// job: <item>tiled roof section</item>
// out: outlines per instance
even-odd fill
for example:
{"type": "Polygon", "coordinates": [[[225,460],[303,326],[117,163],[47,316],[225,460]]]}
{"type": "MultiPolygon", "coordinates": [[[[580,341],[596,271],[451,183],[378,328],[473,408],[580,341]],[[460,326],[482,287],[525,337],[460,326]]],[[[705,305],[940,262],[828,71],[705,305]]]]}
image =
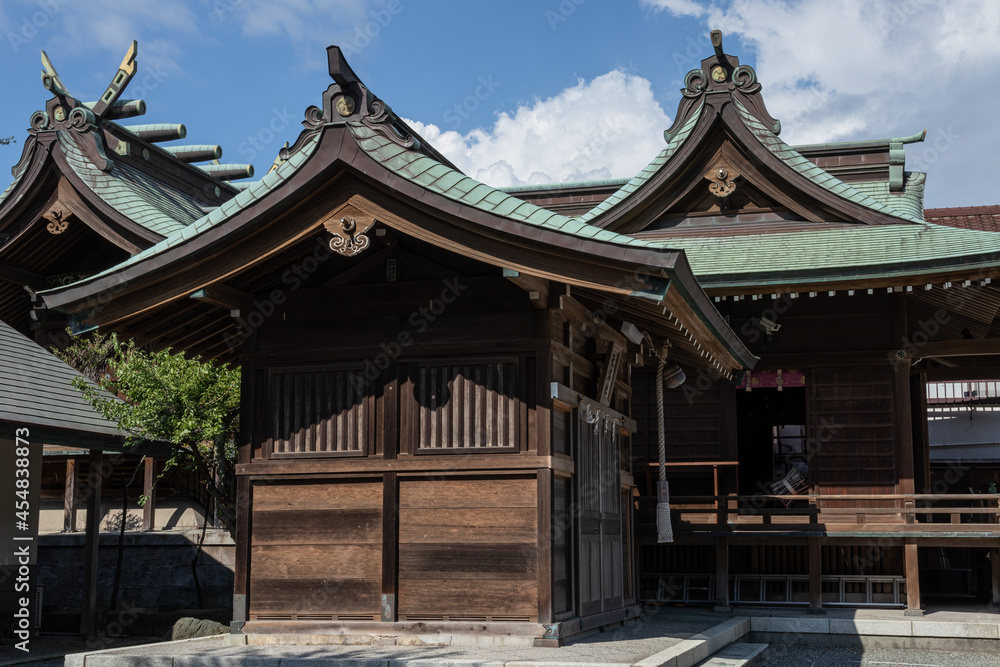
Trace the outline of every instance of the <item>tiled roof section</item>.
{"type": "Polygon", "coordinates": [[[165,237],[191,224],[203,216],[204,212],[193,198],[122,162],[112,161],[112,169],[106,173],[94,166],[67,132],[58,132],[59,144],[73,170],[94,193],[128,219],[160,235],[165,237]]]}
{"type": "MultiPolygon", "coordinates": [[[[305,142],[300,149],[278,167],[269,172],[260,180],[255,182],[251,188],[245,190],[191,224],[173,233],[163,240],[117,265],[74,284],[81,285],[114,273],[166,251],[222,223],[279,186],[305,163],[313,153],[318,144],[321,133],[317,133],[305,142]]],[[[54,288],[45,292],[55,291],[62,288],[54,288]]]]}
{"type": "Polygon", "coordinates": [[[11,192],[19,182],[24,172],[21,172],[7,187],[0,196],[0,205],[4,202],[11,192]]]}
{"type": "Polygon", "coordinates": [[[652,242],[633,238],[608,231],[539,207],[472,179],[426,155],[402,147],[361,123],[348,123],[351,132],[360,147],[372,158],[394,173],[426,189],[466,205],[506,218],[568,234],[613,244],[637,247],[655,247],[652,242]]]}
{"type": "Polygon", "coordinates": [[[578,217],[581,222],[589,222],[615,206],[630,196],[655,174],[681,146],[691,133],[699,120],[704,107],[703,101],[695,110],[687,121],[659,154],[637,175],[631,179],[616,192],[589,211],[578,217]]]}
{"type": "Polygon", "coordinates": [[[922,222],[923,218],[897,209],[845,183],[819,167],[780,139],[754,116],[739,100],[734,98],[733,102],[741,118],[745,124],[764,146],[798,172],[818,185],[843,198],[870,209],[911,222],[922,222]]]}
{"type": "Polygon", "coordinates": [[[989,232],[956,229],[941,225],[940,224],[856,225],[806,231],[707,237],[672,237],[661,242],[673,249],[683,249],[698,279],[706,286],[716,287],[729,285],[781,283],[797,275],[817,283],[848,278],[873,278],[903,274],[921,274],[922,268],[913,263],[933,263],[936,271],[943,266],[975,268],[976,257],[993,254],[1000,256],[1000,235],[989,232]]]}
{"type": "Polygon", "coordinates": [[[926,209],[925,214],[927,220],[938,224],[967,229],[995,232],[1000,231],[1000,205],[985,206],[959,207],[933,209],[926,209]]]}
{"type": "Polygon", "coordinates": [[[12,421],[25,426],[44,426],[111,436],[123,435],[114,423],[106,419],[91,406],[71,383],[79,374],[71,367],[5,323],[0,321],[0,384],[5,388],[0,394],[0,420],[12,421]]]}
{"type": "Polygon", "coordinates": [[[916,219],[924,220],[923,199],[926,178],[926,174],[919,172],[905,172],[904,177],[904,189],[900,192],[890,192],[889,180],[874,181],[852,182],[851,187],[873,198],[883,202],[898,211],[916,219]]]}

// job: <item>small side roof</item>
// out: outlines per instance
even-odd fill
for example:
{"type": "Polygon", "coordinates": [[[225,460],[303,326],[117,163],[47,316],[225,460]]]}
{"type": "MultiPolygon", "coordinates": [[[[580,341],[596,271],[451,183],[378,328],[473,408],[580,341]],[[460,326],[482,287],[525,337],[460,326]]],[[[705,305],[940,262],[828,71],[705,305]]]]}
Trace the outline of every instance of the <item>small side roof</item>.
{"type": "Polygon", "coordinates": [[[169,454],[169,447],[164,445],[127,448],[123,445],[128,435],[94,409],[72,382],[82,375],[50,352],[24,336],[4,322],[0,321],[0,386],[4,387],[0,395],[0,424],[4,424],[1,432],[4,437],[13,437],[16,429],[27,428],[30,433],[29,442],[72,447],[101,449],[108,451],[126,451],[163,456],[169,454]]]}

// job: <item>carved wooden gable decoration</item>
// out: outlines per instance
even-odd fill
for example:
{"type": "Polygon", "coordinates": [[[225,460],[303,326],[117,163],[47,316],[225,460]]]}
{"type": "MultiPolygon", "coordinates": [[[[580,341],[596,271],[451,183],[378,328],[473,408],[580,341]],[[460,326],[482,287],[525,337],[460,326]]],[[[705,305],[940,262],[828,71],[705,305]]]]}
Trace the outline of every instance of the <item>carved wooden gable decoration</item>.
{"type": "MultiPolygon", "coordinates": [[[[597,208],[581,217],[591,223],[621,233],[651,236],[749,224],[779,227],[790,223],[819,225],[915,223],[919,221],[851,186],[851,178],[890,178],[890,164],[873,176],[874,171],[838,174],[844,181],[816,165],[816,158],[807,158],[778,138],[782,124],[767,111],[754,68],[723,52],[721,32],[712,31],[715,53],[702,61],[701,68],[688,72],[675,121],[664,133],[668,146],[650,166],[656,169],[650,176],[636,178],[609,199],[607,206],[597,208]]],[[[922,134],[896,143],[922,140],[922,134]]]]}

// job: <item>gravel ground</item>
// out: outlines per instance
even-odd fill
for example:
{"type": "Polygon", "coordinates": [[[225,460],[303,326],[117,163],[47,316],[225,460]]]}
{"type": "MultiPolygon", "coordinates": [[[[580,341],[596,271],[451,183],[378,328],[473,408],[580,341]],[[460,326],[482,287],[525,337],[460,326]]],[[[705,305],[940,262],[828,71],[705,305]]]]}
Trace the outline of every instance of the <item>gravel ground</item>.
{"type": "Polygon", "coordinates": [[[885,667],[892,666],[915,667],[1000,667],[1000,653],[974,653],[905,649],[803,646],[783,644],[771,644],[761,667],[861,667],[876,666],[885,667]]]}

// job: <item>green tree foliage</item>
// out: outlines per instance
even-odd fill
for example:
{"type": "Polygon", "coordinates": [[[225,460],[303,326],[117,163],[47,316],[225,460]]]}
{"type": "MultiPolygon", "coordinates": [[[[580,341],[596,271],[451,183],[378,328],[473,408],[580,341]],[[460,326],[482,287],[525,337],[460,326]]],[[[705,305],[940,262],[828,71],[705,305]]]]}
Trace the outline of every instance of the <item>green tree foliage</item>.
{"type": "Polygon", "coordinates": [[[56,354],[120,401],[79,377],[74,383],[96,410],[130,434],[130,445],[149,440],[171,443],[173,456],[166,462],[165,471],[175,467],[197,471],[211,497],[216,501],[221,521],[231,533],[236,529],[230,495],[238,434],[240,369],[173,353],[168,349],[148,354],[131,340],[121,341],[114,333],[75,339],[72,345],[56,354]]]}

